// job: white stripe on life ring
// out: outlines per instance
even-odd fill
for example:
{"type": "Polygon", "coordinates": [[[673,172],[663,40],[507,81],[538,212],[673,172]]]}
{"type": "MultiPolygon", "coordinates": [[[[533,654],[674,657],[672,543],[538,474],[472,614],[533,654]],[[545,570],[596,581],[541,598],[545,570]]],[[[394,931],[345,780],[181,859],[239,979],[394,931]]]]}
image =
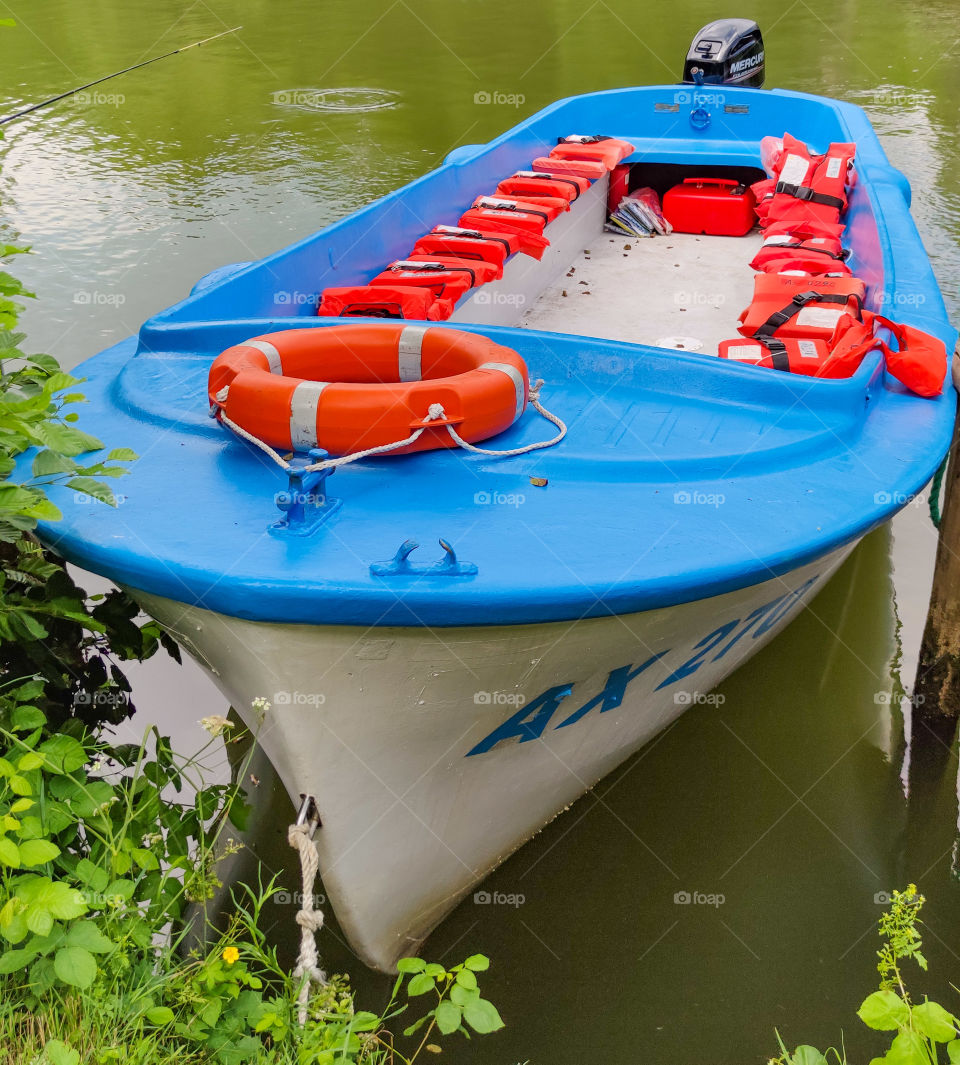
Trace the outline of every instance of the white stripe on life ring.
{"type": "Polygon", "coordinates": [[[244,342],[243,346],[247,346],[252,347],[262,352],[267,358],[270,372],[278,375],[282,373],[281,357],[276,347],[268,342],[260,340],[249,340],[244,342]]]}
{"type": "Polygon", "coordinates": [[[402,329],[398,338],[398,373],[400,382],[420,381],[422,377],[421,359],[423,339],[428,328],[423,326],[407,326],[402,329]]]}
{"type": "Polygon", "coordinates": [[[290,432],[291,436],[291,446],[294,450],[305,451],[317,446],[317,413],[319,400],[322,392],[330,382],[301,381],[296,387],[291,398],[290,432]]]}
{"type": "Polygon", "coordinates": [[[514,421],[522,414],[526,400],[523,377],[520,371],[512,365],[504,363],[488,362],[480,365],[477,369],[488,369],[500,371],[510,377],[514,385],[516,393],[516,405],[514,421]]]}

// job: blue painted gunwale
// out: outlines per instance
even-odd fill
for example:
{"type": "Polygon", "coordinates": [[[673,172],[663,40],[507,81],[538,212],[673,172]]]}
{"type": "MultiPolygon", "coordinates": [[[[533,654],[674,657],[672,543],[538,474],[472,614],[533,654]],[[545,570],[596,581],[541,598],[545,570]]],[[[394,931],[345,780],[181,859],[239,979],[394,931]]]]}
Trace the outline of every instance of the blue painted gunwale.
{"type": "MultiPolygon", "coordinates": [[[[470,199],[545,151],[564,133],[600,130],[633,142],[636,161],[759,165],[759,138],[788,130],[822,151],[830,140],[856,140],[859,178],[847,217],[853,267],[868,284],[868,304],[938,335],[952,352],[956,339],[909,210],[909,185],[889,164],[863,111],[852,105],[800,93],[723,88],[727,103],[749,104],[749,114],[729,114],[716,107],[708,130],[693,130],[684,104],[677,113],[653,109],[678,98],[676,85],[599,92],[556,102],[490,143],[453,152],[453,161],[274,256],[201,280],[190,297],[147,321],[139,333],[80,365],[89,401],[78,424],[112,447],[131,446],[142,456],[117,487],[125,499],[115,510],[79,499],[65,488],[50,493],[65,517],[40,527],[41,538],[70,561],[125,585],[237,617],[278,622],[423,626],[517,624],[626,613],[701,599],[788,573],[881,525],[927,483],[949,445],[955,405],[953,388],[934,401],[913,396],[886,375],[873,356],[847,381],[818,381],[661,349],[529,330],[476,329],[523,354],[534,377],[544,377],[543,399],[571,428],[557,448],[503,461],[445,450],[358,463],[331,476],[327,490],[344,501],[341,509],[309,538],[268,536],[284,474],[208,419],[205,395],[207,368],[219,350],[250,336],[287,328],[330,328],[343,323],[304,316],[302,301],[328,285],[360,283],[402,254],[433,224],[454,222],[470,199]],[[414,559],[439,558],[441,535],[480,570],[476,577],[373,578],[368,564],[389,558],[408,536],[422,544],[414,559]],[[548,488],[531,487],[530,476],[548,477],[548,488]],[[482,492],[502,502],[476,502],[482,492]],[[678,492],[701,502],[677,502],[678,492]]],[[[546,436],[552,427],[531,412],[486,446],[508,449],[546,436]]]]}

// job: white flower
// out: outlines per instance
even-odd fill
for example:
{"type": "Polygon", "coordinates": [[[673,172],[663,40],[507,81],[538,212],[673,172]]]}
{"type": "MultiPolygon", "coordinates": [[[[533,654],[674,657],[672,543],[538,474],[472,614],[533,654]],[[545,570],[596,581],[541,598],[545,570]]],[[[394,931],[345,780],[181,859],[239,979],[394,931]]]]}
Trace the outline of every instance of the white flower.
{"type": "Polygon", "coordinates": [[[211,715],[199,720],[201,725],[212,737],[220,736],[224,731],[233,727],[233,723],[227,717],[220,715],[211,715]]]}
{"type": "Polygon", "coordinates": [[[256,713],[260,721],[262,721],[271,708],[271,703],[264,697],[258,697],[252,701],[252,708],[256,713]]]}

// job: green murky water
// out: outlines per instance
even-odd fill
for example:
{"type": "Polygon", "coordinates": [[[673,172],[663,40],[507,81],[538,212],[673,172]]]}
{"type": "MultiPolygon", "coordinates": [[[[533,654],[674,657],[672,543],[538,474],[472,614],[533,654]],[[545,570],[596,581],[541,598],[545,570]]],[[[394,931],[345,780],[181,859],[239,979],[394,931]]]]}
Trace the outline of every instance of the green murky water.
{"type": "MultiPolygon", "coordinates": [[[[676,80],[690,35],[710,18],[733,12],[758,18],[767,37],[768,83],[850,99],[868,108],[891,158],[914,183],[914,211],[951,309],[958,310],[960,203],[959,2],[758,2],[729,13],[699,0],[668,4],[407,0],[201,3],[17,0],[1,6],[21,24],[4,32],[3,112],[240,23],[242,32],[104,85],[8,127],[0,176],[0,219],[35,249],[19,271],[42,297],[25,321],[36,344],[70,365],[136,330],[143,318],[183,296],[197,276],[225,263],[261,257],[432,167],[456,144],[487,140],[525,114],[561,96],[597,88],[676,80]]],[[[842,1029],[853,1060],[877,1051],[852,1013],[873,982],[875,897],[912,879],[930,896],[927,942],[932,974],[915,985],[951,1003],[947,980],[960,981],[956,758],[937,746],[908,743],[893,676],[911,686],[936,538],[922,509],[910,506],[893,526],[868,538],[802,618],[722,687],[715,705],[698,706],[498,870],[484,888],[514,902],[466,902],[434,933],[427,952],[448,961],[481,949],[495,960],[487,985],[509,1024],[504,1033],[460,1047],[455,1060],[486,1065],[529,1060],[544,1065],[731,1065],[764,1060],[778,1025],[788,1042],[837,1043],[842,1029]],[[683,904],[683,892],[713,899],[683,904]]],[[[137,674],[142,715],[158,717],[191,748],[198,718],[221,701],[196,671],[151,663],[137,674]]],[[[258,814],[250,845],[273,868],[286,862],[287,801],[259,766],[258,814]]],[[[323,946],[329,968],[350,970],[367,1001],[377,1000],[386,982],[357,966],[332,925],[323,946]]],[[[292,906],[276,903],[276,937],[293,941],[292,906]]]]}

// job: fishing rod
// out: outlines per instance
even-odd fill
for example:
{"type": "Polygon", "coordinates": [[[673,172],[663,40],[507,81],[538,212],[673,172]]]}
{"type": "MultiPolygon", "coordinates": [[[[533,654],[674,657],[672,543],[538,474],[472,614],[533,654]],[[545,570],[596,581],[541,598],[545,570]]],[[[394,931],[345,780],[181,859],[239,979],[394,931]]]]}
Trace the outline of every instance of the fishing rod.
{"type": "Polygon", "coordinates": [[[78,93],[124,74],[205,44],[240,30],[243,26],[238,26],[204,39],[173,50],[169,52],[135,64],[32,105],[0,119],[0,126],[78,93]]]}

